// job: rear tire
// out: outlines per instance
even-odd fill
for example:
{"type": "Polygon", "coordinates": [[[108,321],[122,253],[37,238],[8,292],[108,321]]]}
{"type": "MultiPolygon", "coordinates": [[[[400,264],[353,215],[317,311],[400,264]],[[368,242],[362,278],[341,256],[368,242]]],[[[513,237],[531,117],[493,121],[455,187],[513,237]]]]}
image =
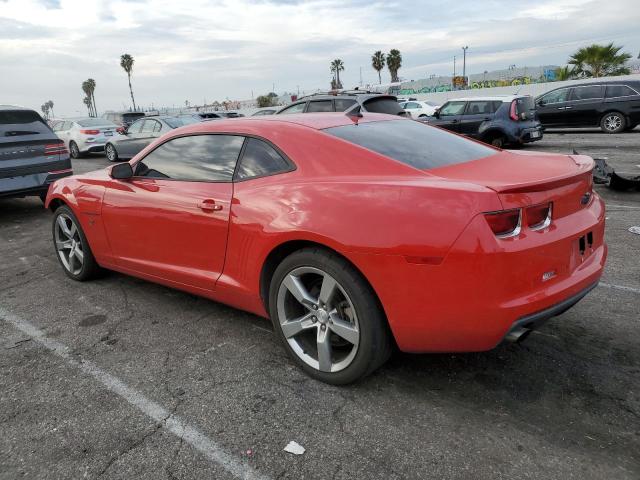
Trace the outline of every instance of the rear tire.
{"type": "Polygon", "coordinates": [[[390,357],[392,346],[391,338],[385,316],[374,293],[369,285],[357,270],[343,258],[334,253],[318,248],[305,248],[286,257],[276,269],[270,284],[269,299],[269,312],[277,335],[290,357],[312,378],[334,385],[344,385],[361,379],[382,365],[390,357]]]}
{"type": "Polygon", "coordinates": [[[484,142],[493,146],[497,148],[504,148],[507,142],[506,136],[500,133],[491,134],[484,138],[484,142]]]}
{"type": "Polygon", "coordinates": [[[105,154],[107,159],[111,162],[117,162],[118,160],[118,155],[117,151],[113,145],[109,143],[105,146],[105,154]]]}
{"type": "Polygon", "coordinates": [[[56,255],[66,275],[72,279],[78,281],[85,281],[95,277],[100,273],[101,269],[95,260],[85,235],[78,220],[69,207],[65,206],[61,206],[54,213],[52,228],[53,240],[56,255]]]}
{"type": "Polygon", "coordinates": [[[69,149],[71,158],[76,159],[80,158],[81,157],[81,153],[77,144],[73,141],[71,141],[69,145],[69,149]]]}
{"type": "Polygon", "coordinates": [[[627,124],[625,116],[619,112],[609,112],[602,117],[600,124],[601,130],[606,133],[613,134],[619,133],[623,132],[626,128],[626,124],[627,124]]]}

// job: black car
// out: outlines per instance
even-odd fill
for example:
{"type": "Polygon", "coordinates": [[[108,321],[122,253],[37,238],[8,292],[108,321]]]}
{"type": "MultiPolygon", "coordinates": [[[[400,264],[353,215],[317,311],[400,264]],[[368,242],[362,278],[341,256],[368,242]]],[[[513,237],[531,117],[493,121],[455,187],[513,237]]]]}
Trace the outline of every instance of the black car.
{"type": "Polygon", "coordinates": [[[344,112],[357,109],[359,105],[359,109],[363,112],[383,113],[397,115],[406,115],[406,112],[399,105],[395,96],[363,91],[345,91],[334,94],[328,93],[316,94],[302,98],[295,102],[279,110],[276,114],[304,113],[321,112],[344,112]]]}
{"type": "Polygon", "coordinates": [[[618,133],[635,128],[640,122],[640,81],[607,81],[605,82],[595,82],[558,88],[544,94],[536,98],[536,108],[538,117],[544,127],[580,127],[599,126],[605,133],[618,133]]]}
{"type": "Polygon", "coordinates": [[[448,101],[437,110],[433,117],[419,118],[418,120],[447,129],[451,131],[475,138],[492,145],[501,148],[506,145],[519,145],[539,140],[543,137],[542,127],[536,116],[534,100],[532,96],[497,96],[495,97],[480,97],[453,99],[448,101]]]}
{"type": "Polygon", "coordinates": [[[107,112],[102,115],[102,118],[109,120],[119,126],[125,128],[129,126],[138,119],[146,116],[145,112],[136,112],[125,111],[121,112],[107,112]]]}
{"type": "Polygon", "coordinates": [[[33,110],[20,107],[0,105],[0,197],[22,197],[32,195],[36,195],[44,199],[50,183],[55,180],[72,174],[72,166],[68,152],[63,141],[58,138],[40,115],[33,110]]]}

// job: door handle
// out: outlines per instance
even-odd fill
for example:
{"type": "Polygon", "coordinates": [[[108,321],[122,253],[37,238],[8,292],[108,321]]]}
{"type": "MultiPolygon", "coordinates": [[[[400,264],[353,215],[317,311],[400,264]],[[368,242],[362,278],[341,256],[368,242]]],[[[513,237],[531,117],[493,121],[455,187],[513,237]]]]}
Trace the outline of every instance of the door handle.
{"type": "Polygon", "coordinates": [[[199,203],[198,207],[202,210],[206,212],[220,211],[224,207],[221,205],[216,203],[215,200],[211,199],[206,199],[199,203]]]}
{"type": "Polygon", "coordinates": [[[574,107],[570,106],[567,106],[563,108],[566,110],[571,109],[574,107]]]}

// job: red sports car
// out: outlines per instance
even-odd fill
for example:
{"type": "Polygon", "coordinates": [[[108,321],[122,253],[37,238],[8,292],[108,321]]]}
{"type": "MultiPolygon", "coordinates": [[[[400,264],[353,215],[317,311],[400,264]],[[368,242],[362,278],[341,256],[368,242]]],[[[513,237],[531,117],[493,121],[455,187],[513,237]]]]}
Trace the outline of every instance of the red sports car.
{"type": "Polygon", "coordinates": [[[409,119],[377,114],[353,115],[322,113],[205,122],[176,129],[155,141],[130,161],[99,171],[58,180],[49,190],[46,204],[54,211],[53,232],[56,252],[66,274],[76,280],[87,280],[103,267],[201,295],[271,319],[276,333],[293,359],[311,376],[336,385],[351,382],[373,371],[387,360],[394,345],[407,352],[484,351],[506,340],[518,340],[544,321],[567,310],[599,282],[608,250],[604,241],[604,204],[592,188],[592,161],[589,157],[503,151],[409,119]]]}

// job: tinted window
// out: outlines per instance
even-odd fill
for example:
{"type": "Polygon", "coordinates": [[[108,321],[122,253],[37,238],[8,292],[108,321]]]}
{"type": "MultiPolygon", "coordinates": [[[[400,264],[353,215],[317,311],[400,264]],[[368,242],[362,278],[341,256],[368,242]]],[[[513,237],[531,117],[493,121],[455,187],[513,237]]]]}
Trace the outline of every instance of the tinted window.
{"type": "Polygon", "coordinates": [[[307,110],[308,113],[313,112],[333,112],[333,106],[331,100],[323,100],[321,101],[313,101],[309,103],[307,110]]]}
{"type": "Polygon", "coordinates": [[[419,169],[429,169],[473,160],[495,154],[496,150],[448,132],[438,128],[428,126],[420,122],[403,120],[372,122],[329,128],[325,132],[419,169]]]}
{"type": "Polygon", "coordinates": [[[128,122],[132,122],[137,119],[145,116],[145,114],[143,113],[124,113],[126,114],[122,114],[122,120],[128,122]]]}
{"type": "Polygon", "coordinates": [[[159,123],[154,120],[145,120],[142,129],[141,128],[141,133],[149,133],[153,132],[156,127],[156,125],[159,123]]]}
{"type": "Polygon", "coordinates": [[[461,115],[467,102],[461,101],[456,101],[454,102],[450,102],[444,105],[440,110],[440,115],[443,116],[461,115]]]}
{"type": "Polygon", "coordinates": [[[606,97],[611,98],[627,96],[638,95],[638,93],[630,87],[622,85],[615,85],[611,86],[606,86],[606,97]]]}
{"type": "Polygon", "coordinates": [[[335,99],[335,110],[338,112],[343,112],[347,110],[357,103],[355,100],[349,99],[335,99]]]}
{"type": "Polygon", "coordinates": [[[601,86],[586,86],[584,87],[576,87],[572,89],[572,100],[602,99],[603,97],[603,92],[604,88],[601,86]]]}
{"type": "Polygon", "coordinates": [[[164,178],[188,181],[220,181],[231,182],[239,153],[243,143],[243,137],[226,135],[196,135],[176,138],[163,144],[151,152],[136,165],[136,175],[155,178],[164,178]]]}
{"type": "Polygon", "coordinates": [[[366,111],[376,113],[384,113],[388,114],[397,115],[403,111],[402,107],[400,106],[394,98],[377,98],[375,97],[370,99],[363,102],[363,106],[365,107],[366,111]]]}
{"type": "Polygon", "coordinates": [[[0,137],[10,137],[20,135],[33,135],[38,134],[51,133],[51,129],[35,111],[25,110],[8,110],[6,111],[0,111],[0,137]]]}
{"type": "Polygon", "coordinates": [[[280,114],[286,114],[299,113],[303,112],[304,108],[305,108],[306,102],[301,102],[303,103],[296,104],[291,106],[280,112],[280,114]]]}
{"type": "Polygon", "coordinates": [[[556,103],[568,101],[570,89],[568,88],[564,88],[562,89],[556,90],[548,93],[542,96],[541,99],[546,104],[552,103],[556,103]]]}
{"type": "Polygon", "coordinates": [[[494,113],[502,102],[486,101],[470,101],[464,115],[471,115],[490,114],[494,113]]]}
{"type": "Polygon", "coordinates": [[[238,180],[267,175],[289,170],[290,166],[286,161],[275,149],[265,142],[252,138],[248,138],[246,146],[241,161],[236,174],[238,180]]]}
{"type": "Polygon", "coordinates": [[[127,133],[131,133],[134,134],[140,133],[141,128],[145,121],[146,120],[139,120],[130,125],[127,130],[127,133]]]}

